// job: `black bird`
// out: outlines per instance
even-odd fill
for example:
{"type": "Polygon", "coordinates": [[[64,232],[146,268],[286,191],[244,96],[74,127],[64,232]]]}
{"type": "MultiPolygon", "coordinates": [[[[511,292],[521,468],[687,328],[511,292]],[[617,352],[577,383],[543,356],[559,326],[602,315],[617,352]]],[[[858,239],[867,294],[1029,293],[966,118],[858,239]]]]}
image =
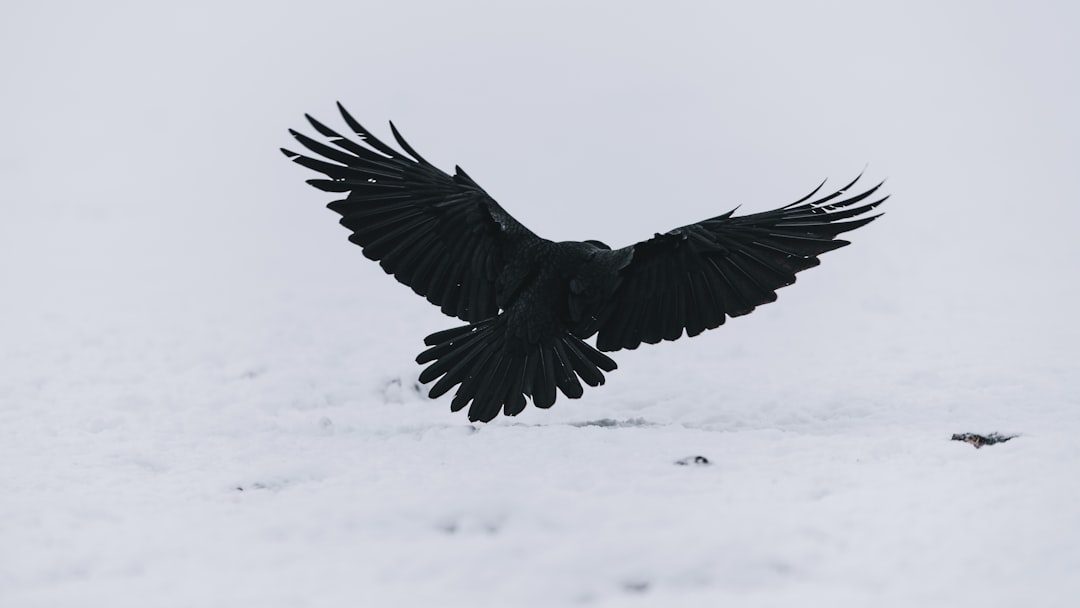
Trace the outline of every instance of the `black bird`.
{"type": "Polygon", "coordinates": [[[618,366],[603,352],[697,335],[776,299],[775,289],[795,283],[796,273],[819,264],[818,255],[850,244],[836,236],[864,225],[879,216],[863,216],[888,197],[873,199],[881,183],[857,194],[848,194],[859,178],[834,193],[815,197],[825,183],[800,200],[772,211],[739,216],[732,211],[614,251],[599,241],[553,242],[538,236],[517,221],[458,166],[451,177],[422,158],[390,123],[391,132],[405,154],[376,139],[338,103],[343,119],[356,136],[350,140],[307,115],[310,125],[332,145],[289,130],[295,139],[322,160],[281,149],[288,158],[327,177],[307,181],[323,191],[347,194],[328,205],[352,233],[349,239],[387,272],[448,314],[469,324],[428,335],[417,363],[429,364],[419,377],[424,384],[437,380],[428,395],[435,398],[458,386],[451,408],[455,412],[469,404],[469,420],[489,422],[501,412],[512,417],[524,411],[527,396],[541,409],[554,405],[557,389],[571,399],[583,396],[581,381],[595,387],[618,366]],[[596,349],[583,341],[596,334],[596,349]]]}

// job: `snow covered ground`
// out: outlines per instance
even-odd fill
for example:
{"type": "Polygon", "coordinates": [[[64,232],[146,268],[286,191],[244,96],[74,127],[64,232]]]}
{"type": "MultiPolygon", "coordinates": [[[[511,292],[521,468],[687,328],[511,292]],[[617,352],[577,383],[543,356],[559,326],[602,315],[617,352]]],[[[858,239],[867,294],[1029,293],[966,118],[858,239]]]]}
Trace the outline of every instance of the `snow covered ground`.
{"type": "Polygon", "coordinates": [[[1080,82],[1077,8],[1067,3],[907,3],[887,9],[865,3],[645,4],[514,3],[54,3],[8,2],[0,28],[0,464],[0,606],[954,606],[1072,606],[1080,589],[1080,456],[1080,290],[1076,230],[1080,223],[1080,82]],[[700,337],[614,355],[621,367],[582,399],[477,426],[415,390],[423,335],[455,324],[362,257],[301,170],[277,153],[307,111],[332,123],[337,98],[378,133],[391,118],[429,160],[448,169],[458,162],[522,221],[549,239],[597,238],[618,246],[743,205],[747,212],[797,199],[824,177],[889,179],[887,214],[760,310],[700,337]],[[953,432],[1018,433],[1017,440],[981,449],[948,440],[953,432]],[[709,465],[676,465],[699,454],[709,465]]]}

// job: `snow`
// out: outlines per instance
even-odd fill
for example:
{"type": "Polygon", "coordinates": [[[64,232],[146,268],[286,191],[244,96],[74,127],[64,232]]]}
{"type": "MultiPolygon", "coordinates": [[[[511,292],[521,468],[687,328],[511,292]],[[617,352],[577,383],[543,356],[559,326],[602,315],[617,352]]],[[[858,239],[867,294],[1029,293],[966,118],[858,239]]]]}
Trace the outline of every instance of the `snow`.
{"type": "Polygon", "coordinates": [[[1080,257],[1074,249],[1080,191],[1076,9],[1060,3],[913,3],[887,8],[859,3],[765,3],[741,7],[466,3],[189,3],[166,5],[15,2],[0,25],[3,133],[0,174],[0,606],[793,606],[1073,605],[1080,561],[1076,438],[1080,432],[1080,257]],[[423,336],[455,324],[361,256],[300,169],[276,152],[307,111],[333,125],[336,98],[379,134],[391,118],[425,157],[448,170],[458,162],[521,220],[544,237],[626,243],[739,206],[748,213],[792,201],[829,175],[837,185],[863,168],[893,195],[883,219],[852,234],[853,246],[826,255],[772,304],[697,338],[614,354],[620,368],[582,399],[477,426],[415,390],[423,336]],[[948,438],[962,432],[1018,434],[1012,441],[979,449],[948,438]],[[710,464],[675,464],[701,454],[710,464]]]}

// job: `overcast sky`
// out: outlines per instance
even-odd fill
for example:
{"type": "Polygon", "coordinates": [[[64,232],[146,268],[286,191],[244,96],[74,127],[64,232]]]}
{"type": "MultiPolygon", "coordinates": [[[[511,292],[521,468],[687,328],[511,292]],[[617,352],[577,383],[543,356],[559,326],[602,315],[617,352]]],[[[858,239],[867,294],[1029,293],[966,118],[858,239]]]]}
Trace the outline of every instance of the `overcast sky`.
{"type": "MultiPolygon", "coordinates": [[[[79,327],[102,317],[128,321],[162,306],[189,314],[249,310],[252,303],[343,282],[364,290],[373,316],[408,294],[350,248],[321,194],[302,184],[310,176],[278,154],[307,111],[336,126],[333,101],[340,100],[378,134],[392,118],[421,153],[446,170],[459,163],[511,212],[543,236],[557,240],[598,238],[617,247],[742,205],[752,212],[791,202],[828,176],[838,185],[866,168],[868,183],[888,178],[886,218],[852,236],[856,245],[834,255],[792,298],[825,319],[844,298],[859,298],[859,309],[887,309],[898,338],[912,326],[951,327],[963,337],[1004,332],[1019,359],[1030,359],[1046,341],[1074,340],[1080,264],[1073,237],[1080,218],[1080,158],[1078,10],[1069,2],[771,2],[745,3],[665,2],[341,2],[8,2],[0,29],[0,115],[6,136],[0,156],[0,276],[5,286],[4,331],[29,345],[49,326],[79,327]]],[[[403,304],[409,315],[427,306],[418,299],[403,304]]],[[[429,310],[432,330],[446,324],[429,310]]]]}

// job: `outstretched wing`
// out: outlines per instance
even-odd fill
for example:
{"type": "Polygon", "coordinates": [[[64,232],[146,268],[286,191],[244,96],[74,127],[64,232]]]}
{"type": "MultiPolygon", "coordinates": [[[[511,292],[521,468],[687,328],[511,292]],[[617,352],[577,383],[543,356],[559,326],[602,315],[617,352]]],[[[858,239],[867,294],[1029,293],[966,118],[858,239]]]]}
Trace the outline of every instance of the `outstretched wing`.
{"type": "Polygon", "coordinates": [[[402,137],[391,122],[392,134],[406,155],[377,140],[338,103],[343,118],[359,141],[348,139],[307,115],[312,127],[333,145],[328,145],[290,129],[292,136],[315,155],[308,157],[282,148],[282,152],[295,162],[325,175],[326,179],[311,179],[307,183],[327,192],[348,193],[344,199],[330,203],[328,207],[342,216],[340,223],[352,231],[349,240],[361,247],[365,256],[380,263],[384,270],[450,315],[473,323],[498,314],[497,280],[505,262],[516,250],[539,238],[513,218],[459,167],[452,177],[425,161],[402,137]]]}
{"type": "Polygon", "coordinates": [[[614,253],[632,250],[631,261],[620,270],[619,283],[612,296],[602,305],[585,333],[598,331],[597,348],[607,351],[636,348],[639,344],[678,339],[684,332],[690,337],[723,324],[726,318],[748,314],[760,305],[776,300],[775,290],[794,283],[796,273],[819,264],[818,255],[850,244],[836,236],[871,222],[877,215],[858,218],[885,201],[887,196],[868,202],[882,184],[855,195],[847,195],[858,179],[836,192],[811,201],[824,184],[794,203],[776,210],[739,217],[732,212],[662,234],[614,253]]]}

